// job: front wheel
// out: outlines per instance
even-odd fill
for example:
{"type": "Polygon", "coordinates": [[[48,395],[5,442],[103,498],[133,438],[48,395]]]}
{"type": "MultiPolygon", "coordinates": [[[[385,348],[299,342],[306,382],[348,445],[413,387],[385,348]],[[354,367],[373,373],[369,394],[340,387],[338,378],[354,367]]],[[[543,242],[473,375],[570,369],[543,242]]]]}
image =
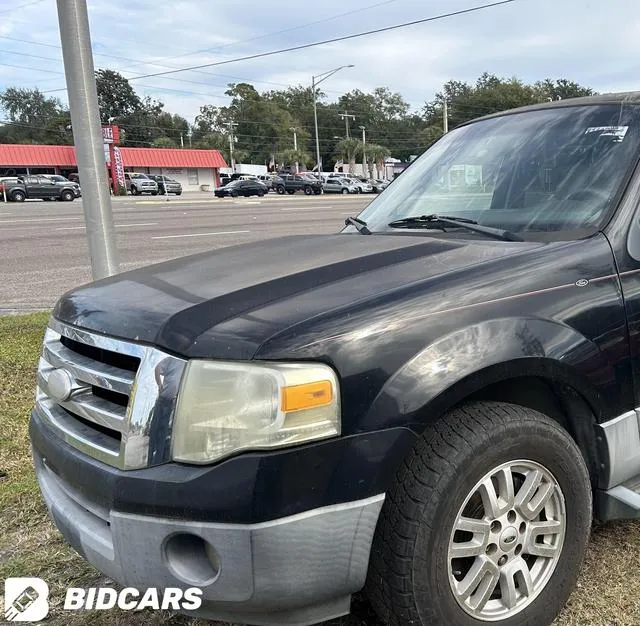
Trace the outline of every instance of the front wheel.
{"type": "Polygon", "coordinates": [[[66,202],[69,202],[74,200],[75,199],[75,195],[73,192],[69,191],[64,191],[61,195],[61,199],[66,202]]]}
{"type": "Polygon", "coordinates": [[[11,195],[11,199],[16,202],[24,202],[26,197],[24,193],[21,191],[16,191],[11,195]]]}
{"type": "Polygon", "coordinates": [[[132,196],[134,196],[138,195],[138,191],[136,187],[132,185],[130,191],[132,196]]]}
{"type": "Polygon", "coordinates": [[[311,195],[313,194],[313,190],[311,186],[305,186],[304,191],[305,195],[311,195]]]}
{"type": "Polygon", "coordinates": [[[589,535],[591,520],[591,487],[585,461],[573,440],[558,423],[531,409],[499,402],[476,402],[459,407],[427,429],[398,471],[394,485],[387,496],[374,538],[366,590],[375,609],[387,624],[479,626],[484,621],[500,626],[550,624],[563,607],[577,579],[589,535]]]}
{"type": "Polygon", "coordinates": [[[342,190],[342,194],[344,195],[348,195],[349,194],[349,190],[347,188],[343,188],[342,190]]]}
{"type": "Polygon", "coordinates": [[[277,193],[280,195],[284,195],[285,193],[285,187],[283,186],[278,186],[277,189],[277,193]]]}

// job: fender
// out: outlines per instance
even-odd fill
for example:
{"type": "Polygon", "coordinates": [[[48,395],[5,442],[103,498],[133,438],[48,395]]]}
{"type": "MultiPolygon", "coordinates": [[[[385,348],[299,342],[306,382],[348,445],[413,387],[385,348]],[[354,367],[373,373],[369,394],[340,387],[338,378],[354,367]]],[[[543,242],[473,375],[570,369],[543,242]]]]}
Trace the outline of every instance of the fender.
{"type": "Polygon", "coordinates": [[[491,384],[522,376],[537,376],[568,384],[584,396],[599,422],[606,417],[605,401],[596,388],[596,381],[602,382],[603,378],[616,380],[613,368],[596,345],[572,328],[551,320],[524,317],[488,320],[461,329],[440,338],[424,349],[401,367],[385,384],[371,405],[360,426],[365,431],[394,425],[407,426],[419,432],[450,408],[470,395],[491,384]]]}

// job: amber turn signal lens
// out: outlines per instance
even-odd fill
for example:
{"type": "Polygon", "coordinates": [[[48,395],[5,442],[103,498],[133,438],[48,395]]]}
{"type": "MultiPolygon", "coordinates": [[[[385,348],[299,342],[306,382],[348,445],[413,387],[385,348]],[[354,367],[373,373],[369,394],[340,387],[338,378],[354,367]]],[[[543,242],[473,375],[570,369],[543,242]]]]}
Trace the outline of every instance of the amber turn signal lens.
{"type": "Polygon", "coordinates": [[[322,406],[331,403],[333,399],[333,390],[331,382],[328,380],[286,387],[282,389],[282,411],[286,413],[306,409],[322,406]]]}

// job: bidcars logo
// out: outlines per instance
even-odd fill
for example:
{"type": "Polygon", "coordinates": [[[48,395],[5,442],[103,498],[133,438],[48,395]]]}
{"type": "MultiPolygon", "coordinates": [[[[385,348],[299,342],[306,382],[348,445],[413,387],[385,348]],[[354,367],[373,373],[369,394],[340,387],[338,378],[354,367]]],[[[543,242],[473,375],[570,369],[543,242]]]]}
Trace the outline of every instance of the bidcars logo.
{"type": "MultiPolygon", "coordinates": [[[[63,610],[68,611],[91,610],[108,610],[118,608],[125,611],[146,609],[183,611],[196,610],[202,605],[202,590],[198,588],[167,588],[163,589],[151,588],[141,590],[131,587],[118,590],[108,587],[95,587],[91,588],[68,588],[65,595],[63,610]]],[[[38,578],[7,578],[4,587],[4,617],[9,622],[39,622],[49,615],[49,588],[46,582],[38,578]]]]}
{"type": "Polygon", "coordinates": [[[49,605],[48,601],[49,589],[47,583],[40,578],[6,578],[4,588],[4,618],[10,622],[35,622],[43,620],[49,614],[49,605]]]}
{"type": "Polygon", "coordinates": [[[143,609],[164,610],[170,609],[177,611],[198,609],[202,603],[202,590],[197,588],[189,588],[185,590],[177,588],[166,588],[162,590],[155,588],[149,588],[143,591],[130,587],[119,590],[107,587],[98,588],[67,588],[64,604],[64,610],[107,610],[117,607],[123,610],[139,610],[143,609]]]}

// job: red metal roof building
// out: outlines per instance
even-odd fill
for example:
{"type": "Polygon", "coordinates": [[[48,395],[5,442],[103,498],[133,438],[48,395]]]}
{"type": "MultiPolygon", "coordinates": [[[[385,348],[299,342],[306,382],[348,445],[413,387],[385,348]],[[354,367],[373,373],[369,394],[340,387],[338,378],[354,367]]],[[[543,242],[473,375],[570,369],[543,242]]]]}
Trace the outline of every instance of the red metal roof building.
{"type": "MultiPolygon", "coordinates": [[[[163,174],[180,181],[185,189],[198,189],[205,185],[216,187],[219,183],[219,169],[227,166],[219,151],[215,150],[140,148],[120,147],[120,152],[125,171],[135,171],[150,174],[163,174]]],[[[67,175],[78,170],[74,146],[14,144],[0,144],[0,176],[33,173],[43,173],[67,175]]]]}

